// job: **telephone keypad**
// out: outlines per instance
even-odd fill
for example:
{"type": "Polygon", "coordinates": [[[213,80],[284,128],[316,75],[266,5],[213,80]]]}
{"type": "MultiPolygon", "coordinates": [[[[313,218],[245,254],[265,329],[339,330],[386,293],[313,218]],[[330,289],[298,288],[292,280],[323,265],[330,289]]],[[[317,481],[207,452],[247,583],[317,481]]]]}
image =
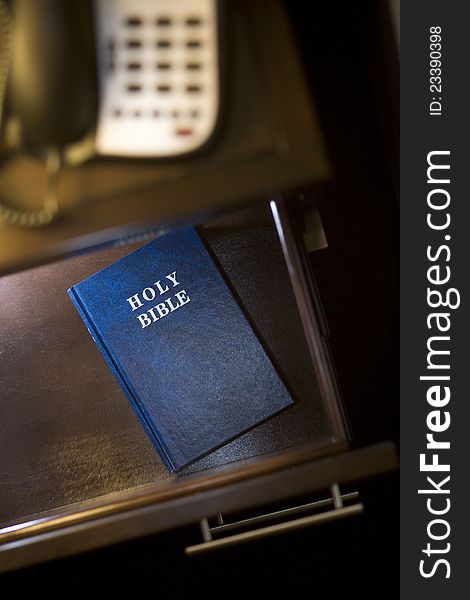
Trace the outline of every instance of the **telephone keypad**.
{"type": "Polygon", "coordinates": [[[204,144],[213,132],[219,108],[217,15],[215,0],[156,0],[151,3],[144,0],[116,0],[112,2],[100,0],[98,4],[98,28],[104,56],[98,61],[101,101],[96,140],[97,151],[103,154],[135,156],[172,156],[192,151],[204,144]]]}

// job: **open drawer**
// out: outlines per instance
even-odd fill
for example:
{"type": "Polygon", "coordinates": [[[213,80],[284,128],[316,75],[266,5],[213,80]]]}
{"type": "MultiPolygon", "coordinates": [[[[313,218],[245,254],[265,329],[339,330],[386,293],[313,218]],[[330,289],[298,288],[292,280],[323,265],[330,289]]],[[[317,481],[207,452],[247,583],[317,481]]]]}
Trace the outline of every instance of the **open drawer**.
{"type": "Polygon", "coordinates": [[[221,269],[294,397],[294,406],[188,467],[176,477],[168,474],[66,294],[66,288],[135,249],[146,240],[142,239],[4,277],[0,287],[0,306],[3,336],[0,387],[2,422],[0,461],[2,488],[0,504],[0,569],[7,570],[181,526],[207,518],[312,492],[390,470],[397,465],[392,443],[351,451],[348,446],[348,428],[328,346],[327,330],[296,216],[298,203],[278,200],[226,214],[199,225],[221,269]]]}

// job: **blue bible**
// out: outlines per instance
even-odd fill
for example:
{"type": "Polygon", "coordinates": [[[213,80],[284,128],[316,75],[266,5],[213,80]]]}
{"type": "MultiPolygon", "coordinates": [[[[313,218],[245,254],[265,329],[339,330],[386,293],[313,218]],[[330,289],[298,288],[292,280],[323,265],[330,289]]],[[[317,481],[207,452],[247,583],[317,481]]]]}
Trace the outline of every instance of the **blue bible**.
{"type": "Polygon", "coordinates": [[[197,232],[193,229],[183,229],[160,237],[69,289],[68,293],[164,463],[171,472],[175,472],[237,437],[291,404],[293,400],[197,232]]]}

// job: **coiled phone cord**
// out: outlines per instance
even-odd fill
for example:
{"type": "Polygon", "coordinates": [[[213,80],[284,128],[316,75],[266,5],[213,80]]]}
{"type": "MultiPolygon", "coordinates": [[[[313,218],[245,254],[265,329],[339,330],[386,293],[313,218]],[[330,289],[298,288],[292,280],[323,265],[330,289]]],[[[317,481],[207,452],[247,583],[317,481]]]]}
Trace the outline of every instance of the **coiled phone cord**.
{"type": "MultiPolygon", "coordinates": [[[[0,197],[0,219],[7,224],[29,227],[39,227],[49,224],[57,217],[59,210],[57,189],[59,176],[62,164],[62,154],[57,148],[49,148],[46,152],[46,181],[44,193],[44,204],[42,208],[32,211],[9,206],[0,197]]],[[[7,81],[11,62],[11,22],[8,8],[4,0],[0,0],[0,131],[6,94],[7,81]]]]}

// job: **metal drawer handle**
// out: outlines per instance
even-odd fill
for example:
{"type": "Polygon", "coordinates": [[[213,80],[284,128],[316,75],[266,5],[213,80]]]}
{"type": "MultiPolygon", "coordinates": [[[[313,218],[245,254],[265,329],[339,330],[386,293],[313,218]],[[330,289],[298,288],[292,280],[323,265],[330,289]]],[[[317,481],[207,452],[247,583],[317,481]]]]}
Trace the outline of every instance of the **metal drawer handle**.
{"type": "MultiPolygon", "coordinates": [[[[293,531],[317,524],[328,522],[362,513],[364,509],[363,503],[358,503],[345,507],[342,500],[348,496],[357,496],[357,494],[350,494],[342,497],[336,483],[331,488],[333,498],[313,504],[323,506],[326,502],[333,503],[335,509],[324,512],[273,525],[268,526],[214,540],[211,532],[221,531],[224,527],[228,529],[231,526],[221,526],[211,529],[206,518],[201,521],[201,529],[205,542],[184,548],[185,554],[191,556],[218,549],[232,546],[238,544],[264,538],[289,531],[293,531]]],[[[259,519],[268,520],[279,513],[268,515],[241,522],[242,524],[259,519]]],[[[306,506],[280,511],[282,513],[289,513],[304,510],[306,506]]],[[[233,528],[240,524],[233,524],[233,528]]]]}

